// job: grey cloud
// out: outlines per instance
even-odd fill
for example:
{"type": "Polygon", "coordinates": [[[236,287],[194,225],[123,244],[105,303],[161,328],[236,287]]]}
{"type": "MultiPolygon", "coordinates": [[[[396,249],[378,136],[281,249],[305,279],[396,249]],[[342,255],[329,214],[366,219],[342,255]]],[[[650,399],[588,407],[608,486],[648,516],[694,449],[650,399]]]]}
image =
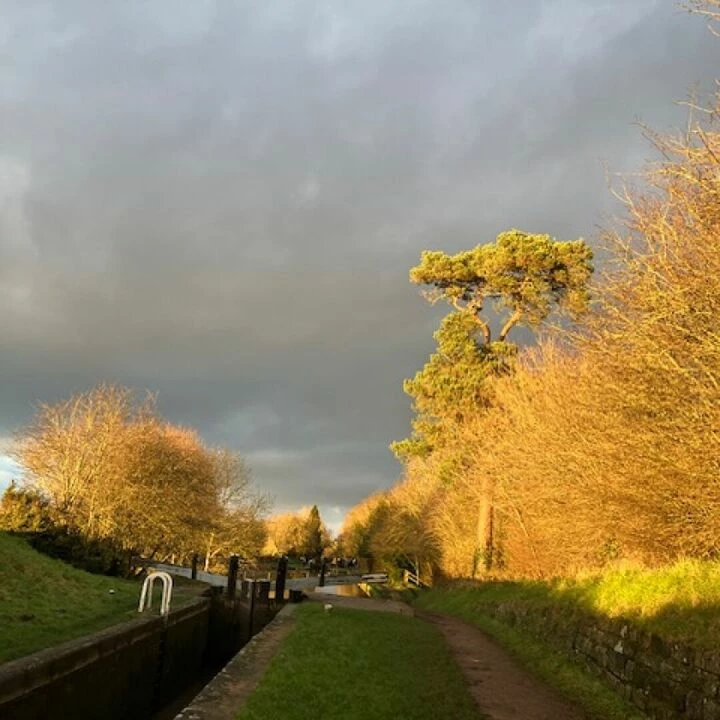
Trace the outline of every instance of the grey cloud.
{"type": "Polygon", "coordinates": [[[709,86],[718,46],[702,24],[655,0],[564,0],[512,3],[422,0],[323,3],[131,2],[110,5],[83,0],[6,2],[4,31],[0,32],[2,131],[0,138],[0,320],[0,435],[26,422],[35,400],[51,401],[105,379],[159,392],[160,407],[172,420],[196,425],[209,441],[228,444],[248,454],[259,484],[274,494],[280,507],[313,502],[340,509],[394,480],[398,471],[386,444],[408,432],[410,410],[401,386],[432,350],[432,331],[440,310],[428,308],[407,281],[407,272],[424,246],[455,250],[489,240],[510,225],[566,236],[591,235],[603,211],[613,210],[600,161],[617,171],[633,168],[650,152],[631,121],[638,116],[656,126],[682,125],[682,110],[672,105],[695,80],[709,86]]]}

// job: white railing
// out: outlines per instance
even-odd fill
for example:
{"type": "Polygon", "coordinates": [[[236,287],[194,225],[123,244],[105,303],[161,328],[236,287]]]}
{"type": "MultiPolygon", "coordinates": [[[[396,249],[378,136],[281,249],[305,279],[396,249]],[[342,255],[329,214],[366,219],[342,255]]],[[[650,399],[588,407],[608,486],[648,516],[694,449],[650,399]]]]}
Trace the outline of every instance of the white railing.
{"type": "Polygon", "coordinates": [[[404,569],[403,575],[404,583],[407,585],[414,585],[419,588],[426,587],[426,583],[422,582],[418,574],[412,572],[404,569]]]}
{"type": "Polygon", "coordinates": [[[388,583],[388,573],[369,573],[361,576],[361,581],[365,583],[388,583]]]}
{"type": "Polygon", "coordinates": [[[172,596],[173,582],[172,577],[166,572],[152,572],[146,578],[143,584],[138,608],[138,612],[142,613],[144,609],[151,609],[152,605],[152,593],[154,581],[159,578],[162,582],[163,586],[160,610],[160,615],[165,616],[169,611],[172,596]]]}
{"type": "MultiPolygon", "coordinates": [[[[162,572],[166,572],[172,575],[189,578],[192,578],[192,569],[166,563],[149,563],[149,567],[153,568],[157,571],[162,572]]],[[[214,573],[208,573],[198,570],[196,576],[197,580],[211,585],[224,587],[227,583],[227,576],[214,573]]]]}

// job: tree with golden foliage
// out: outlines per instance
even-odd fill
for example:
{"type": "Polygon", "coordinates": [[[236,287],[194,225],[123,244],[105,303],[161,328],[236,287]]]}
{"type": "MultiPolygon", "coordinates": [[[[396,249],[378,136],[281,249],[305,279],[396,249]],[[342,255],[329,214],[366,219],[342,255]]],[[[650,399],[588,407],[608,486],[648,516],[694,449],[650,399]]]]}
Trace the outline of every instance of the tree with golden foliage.
{"type": "Polygon", "coordinates": [[[331,534],[320,516],[316,505],[274,515],[266,520],[266,526],[267,540],[263,551],[264,555],[278,555],[282,554],[294,556],[303,555],[310,557],[322,552],[332,544],[331,534]]]}
{"type": "Polygon", "coordinates": [[[247,558],[258,556],[261,552],[267,537],[265,523],[261,519],[270,506],[269,498],[254,489],[251,472],[244,460],[238,453],[222,448],[218,448],[211,451],[214,468],[215,487],[217,507],[213,514],[213,521],[204,528],[203,545],[205,558],[204,565],[206,571],[210,568],[210,564],[218,555],[224,558],[234,554],[247,558]]]}
{"type": "MultiPolygon", "coordinates": [[[[463,468],[463,451],[457,452],[455,437],[459,427],[494,404],[493,379],[511,372],[517,347],[507,341],[508,333],[519,324],[536,330],[554,311],[576,317],[586,310],[589,299],[588,284],[592,271],[592,250],[581,240],[561,242],[544,235],[511,230],[500,234],[495,241],[455,255],[448,255],[440,251],[423,251],[420,264],[410,271],[410,281],[427,287],[426,296],[433,303],[443,299],[455,309],[443,321],[437,333],[438,351],[414,378],[405,382],[405,390],[412,398],[417,416],[413,423],[413,437],[390,446],[400,459],[421,456],[440,450],[450,466],[463,468]],[[497,341],[493,342],[487,304],[503,317],[497,341]]],[[[477,509],[475,567],[490,568],[493,563],[494,543],[493,478],[489,475],[483,479],[483,489],[477,509]]]]}
{"type": "Polygon", "coordinates": [[[236,454],[207,448],[195,430],[174,426],[159,417],[152,396],[138,403],[129,389],[110,385],[103,385],[53,405],[41,404],[32,422],[19,436],[13,456],[26,469],[23,482],[49,504],[55,522],[89,540],[110,540],[123,549],[155,556],[188,555],[203,549],[210,555],[218,553],[218,547],[231,547],[249,552],[263,543],[259,516],[267,503],[253,490],[248,470],[236,454]]]}
{"type": "Polygon", "coordinates": [[[26,483],[46,497],[66,524],[92,538],[112,534],[119,513],[133,501],[134,488],[126,480],[128,462],[154,424],[154,404],[150,397],[140,404],[135,404],[131,391],[113,386],[101,386],[89,392],[78,394],[54,405],[40,404],[31,424],[21,434],[14,453],[15,458],[26,470],[26,483]]]}
{"type": "MultiPolygon", "coordinates": [[[[406,464],[404,480],[382,498],[399,508],[417,506],[409,489],[419,478],[432,477],[420,515],[423,534],[435,542],[438,569],[455,578],[474,574],[470,558],[474,533],[472,511],[487,498],[487,483],[491,479],[494,514],[501,532],[505,573],[536,577],[569,573],[621,560],[655,565],[685,556],[716,560],[720,554],[720,365],[720,193],[717,186],[720,175],[720,99],[716,98],[706,109],[695,107],[687,132],[669,137],[647,133],[658,150],[659,161],[648,167],[642,187],[618,193],[626,208],[625,222],[603,235],[615,261],[596,289],[597,303],[574,332],[557,331],[537,348],[520,351],[511,374],[493,372],[462,389],[462,372],[456,372],[439,351],[425,388],[416,382],[419,417],[428,412],[430,424],[418,427],[420,437],[431,439],[418,458],[406,464]],[[487,395],[492,402],[477,403],[473,398],[487,395]]],[[[451,279],[434,290],[451,292],[462,313],[472,301],[462,284],[468,276],[436,254],[431,262],[451,279]]],[[[713,23],[720,19],[720,0],[691,3],[713,23]]],[[[386,526],[364,522],[366,544],[387,538],[386,526]]],[[[488,322],[478,323],[478,334],[486,343],[488,322]]]]}

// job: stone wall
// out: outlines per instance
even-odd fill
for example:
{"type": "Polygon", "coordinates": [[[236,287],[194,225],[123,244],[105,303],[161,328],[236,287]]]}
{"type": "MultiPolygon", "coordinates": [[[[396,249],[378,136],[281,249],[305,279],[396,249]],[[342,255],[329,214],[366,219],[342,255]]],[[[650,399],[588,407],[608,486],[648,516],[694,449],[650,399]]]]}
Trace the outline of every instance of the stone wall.
{"type": "Polygon", "coordinates": [[[620,620],[606,619],[577,615],[569,615],[567,611],[553,608],[537,609],[514,604],[506,604],[491,608],[483,606],[482,611],[509,625],[517,627],[574,658],[608,683],[649,717],[664,720],[679,718],[690,720],[720,720],[720,650],[700,650],[669,642],[620,620]]]}

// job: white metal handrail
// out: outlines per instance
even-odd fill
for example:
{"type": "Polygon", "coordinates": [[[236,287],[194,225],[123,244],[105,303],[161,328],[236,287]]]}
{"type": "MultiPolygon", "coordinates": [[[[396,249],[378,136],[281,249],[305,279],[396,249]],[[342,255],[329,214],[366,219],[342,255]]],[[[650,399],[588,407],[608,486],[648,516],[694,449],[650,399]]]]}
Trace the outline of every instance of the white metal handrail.
{"type": "Polygon", "coordinates": [[[421,580],[418,572],[417,574],[407,570],[403,570],[403,580],[406,585],[414,585],[419,588],[426,587],[428,586],[421,580]]]}
{"type": "Polygon", "coordinates": [[[154,580],[159,578],[162,581],[163,587],[160,610],[160,615],[165,616],[169,611],[172,596],[173,584],[172,577],[166,572],[151,572],[146,578],[143,584],[138,609],[139,614],[146,608],[151,610],[152,604],[152,592],[154,580]]]}
{"type": "Polygon", "coordinates": [[[371,573],[365,574],[361,576],[361,581],[367,583],[386,583],[388,580],[388,574],[383,572],[384,573],[371,573]]]}

